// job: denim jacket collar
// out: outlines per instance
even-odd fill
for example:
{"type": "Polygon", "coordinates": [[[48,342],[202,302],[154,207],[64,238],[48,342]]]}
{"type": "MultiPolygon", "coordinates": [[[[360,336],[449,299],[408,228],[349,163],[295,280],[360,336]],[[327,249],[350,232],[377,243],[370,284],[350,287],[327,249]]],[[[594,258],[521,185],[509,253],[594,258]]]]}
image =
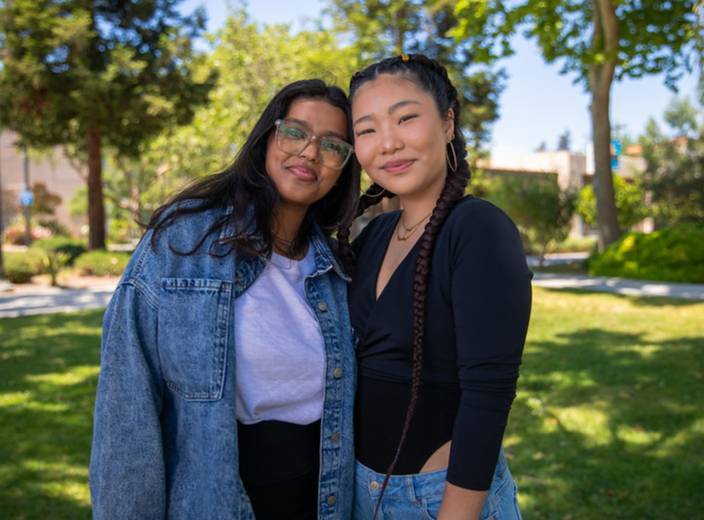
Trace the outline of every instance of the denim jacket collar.
{"type": "MultiPolygon", "coordinates": [[[[325,235],[319,225],[315,222],[309,245],[313,247],[316,270],[311,276],[316,276],[333,269],[339,277],[348,282],[352,281],[350,277],[340,265],[331,249],[329,240],[325,235]]],[[[223,244],[223,240],[234,235],[236,233],[248,230],[238,230],[234,222],[230,218],[222,228],[217,240],[212,243],[210,247],[210,252],[214,254],[227,254],[231,248],[230,246],[223,244]]],[[[254,266],[249,264],[240,262],[236,274],[236,281],[249,279],[253,278],[250,273],[241,272],[241,270],[259,272],[257,261],[261,262],[261,259],[253,259],[254,266]]],[[[230,217],[234,211],[233,205],[228,205],[226,211],[226,216],[230,217]]],[[[244,222],[248,222],[253,210],[251,206],[247,210],[244,222]]]]}

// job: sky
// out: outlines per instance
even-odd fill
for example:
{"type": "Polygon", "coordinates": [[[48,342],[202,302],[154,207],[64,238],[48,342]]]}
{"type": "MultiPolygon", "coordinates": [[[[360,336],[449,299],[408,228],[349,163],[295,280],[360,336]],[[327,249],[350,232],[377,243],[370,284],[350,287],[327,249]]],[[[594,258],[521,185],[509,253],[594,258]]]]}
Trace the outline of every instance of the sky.
{"type": "MultiPolygon", "coordinates": [[[[518,35],[514,41],[515,55],[498,63],[508,72],[505,89],[500,98],[500,119],[493,125],[490,147],[492,154],[517,155],[532,151],[545,141],[549,150],[556,148],[559,135],[569,129],[574,150],[585,151],[590,141],[589,97],[580,84],[573,84],[574,74],[560,75],[560,63],[546,64],[534,43],[518,35]]],[[[624,126],[628,135],[635,136],[642,132],[650,116],[662,123],[662,115],[675,94],[664,86],[664,76],[649,76],[636,80],[627,79],[613,84],[611,103],[611,123],[624,126]]],[[[307,22],[320,16],[326,4],[323,0],[253,0],[247,3],[247,11],[254,20],[265,24],[291,23],[294,30],[303,27],[307,22]]],[[[182,12],[189,12],[199,5],[204,6],[208,14],[208,30],[212,32],[220,28],[227,15],[229,5],[241,6],[242,2],[223,0],[186,0],[181,7],[182,12]]],[[[677,85],[680,96],[694,98],[696,87],[696,75],[690,74],[682,78],[677,85]]]]}

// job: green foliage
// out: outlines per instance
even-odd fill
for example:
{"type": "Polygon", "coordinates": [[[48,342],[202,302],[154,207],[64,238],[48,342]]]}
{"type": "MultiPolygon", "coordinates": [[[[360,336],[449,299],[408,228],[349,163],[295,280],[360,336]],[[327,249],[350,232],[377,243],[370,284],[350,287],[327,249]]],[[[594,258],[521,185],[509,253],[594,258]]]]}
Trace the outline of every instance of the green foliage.
{"type": "Polygon", "coordinates": [[[46,251],[42,259],[43,271],[50,275],[51,286],[54,287],[58,286],[57,279],[60,270],[67,265],[70,258],[68,254],[59,252],[55,250],[50,251],[46,251]]]}
{"type": "Polygon", "coordinates": [[[86,252],[87,248],[83,241],[64,236],[57,236],[38,240],[32,243],[31,249],[43,251],[47,253],[57,253],[66,255],[66,261],[67,265],[72,265],[79,256],[86,252]]]}
{"type": "Polygon", "coordinates": [[[583,237],[568,237],[562,241],[552,244],[549,249],[549,253],[567,253],[582,252],[587,253],[593,251],[597,244],[597,240],[595,236],[585,236],[583,237]]]}
{"type": "Polygon", "coordinates": [[[468,138],[470,164],[474,166],[476,162],[484,153],[483,146],[489,141],[491,124],[498,119],[499,96],[504,87],[505,75],[504,70],[497,70],[492,66],[499,57],[510,53],[508,47],[499,48],[485,32],[476,32],[457,16],[452,2],[441,0],[424,0],[379,2],[374,0],[329,0],[330,12],[335,20],[337,32],[350,39],[362,65],[390,56],[406,53],[422,53],[437,59],[445,65],[459,93],[462,110],[461,126],[468,138]],[[460,42],[453,37],[460,32],[464,34],[460,42]]]}
{"type": "MultiPolygon", "coordinates": [[[[644,203],[644,193],[640,180],[629,181],[618,175],[614,175],[613,180],[616,206],[618,214],[618,221],[621,229],[629,229],[648,216],[648,210],[644,203]]],[[[596,199],[592,185],[586,185],[579,192],[576,210],[586,224],[592,226],[596,224],[596,199]]]]}
{"type": "MultiPolygon", "coordinates": [[[[249,20],[245,12],[234,12],[227,20],[223,28],[212,37],[214,49],[195,72],[203,76],[216,75],[217,80],[208,103],[197,110],[192,123],[171,127],[145,145],[138,161],[112,156],[107,160],[105,191],[113,216],[126,222],[145,221],[156,207],[164,202],[169,194],[195,178],[220,171],[232,161],[235,154],[251,131],[265,106],[279,89],[295,79],[319,77],[346,90],[348,79],[359,63],[350,49],[339,46],[333,34],[323,31],[302,31],[294,35],[286,25],[261,26],[249,20]]],[[[86,198],[76,202],[77,210],[86,198]]],[[[140,232],[134,225],[131,232],[140,232]]]]}
{"type": "MultiPolygon", "coordinates": [[[[675,2],[628,2],[609,0],[602,4],[614,9],[618,33],[615,54],[607,45],[607,38],[600,34],[599,38],[593,38],[594,31],[604,31],[603,24],[608,23],[603,15],[595,16],[594,7],[601,2],[574,2],[570,0],[525,0],[515,3],[511,9],[502,8],[506,2],[482,0],[481,4],[499,4],[488,11],[492,15],[487,19],[501,28],[493,32],[503,35],[519,28],[525,29],[525,34],[537,42],[547,62],[562,60],[562,73],[575,72],[584,85],[588,87],[590,67],[612,61],[616,64],[616,80],[626,77],[637,78],[652,74],[665,73],[667,85],[673,85],[682,74],[682,70],[690,67],[691,56],[695,48],[695,35],[698,31],[695,7],[697,0],[679,0],[675,2]]],[[[456,11],[460,17],[473,16],[474,0],[462,0],[457,2],[456,11]]],[[[486,23],[476,30],[484,30],[490,26],[486,23]]]]}
{"type": "Polygon", "coordinates": [[[662,229],[649,234],[637,233],[629,233],[613,244],[602,253],[591,258],[589,262],[589,270],[592,275],[616,276],[630,278],[678,282],[704,283],[704,225],[700,224],[682,224],[674,227],[662,229]]]}
{"type": "Polygon", "coordinates": [[[646,167],[643,177],[644,186],[651,193],[651,202],[657,226],[667,226],[686,221],[704,221],[704,111],[695,107],[687,100],[675,99],[666,112],[667,131],[663,131],[654,120],[650,120],[640,141],[646,163],[646,167]]]}
{"type": "Polygon", "coordinates": [[[627,77],[634,78],[663,73],[668,86],[673,87],[685,70],[691,70],[691,62],[703,40],[701,22],[697,17],[698,0],[631,2],[616,0],[583,1],[563,0],[522,0],[508,4],[499,0],[459,0],[455,6],[455,16],[467,26],[455,32],[458,43],[475,34],[485,34],[503,48],[510,47],[509,37],[519,31],[537,42],[547,63],[562,61],[562,73],[573,73],[591,95],[591,113],[594,142],[595,176],[605,189],[598,191],[600,246],[607,245],[617,239],[620,232],[615,201],[609,185],[612,177],[609,163],[610,129],[608,110],[612,82],[627,77]]]}
{"type": "Polygon", "coordinates": [[[138,157],[146,141],[173,125],[185,124],[192,119],[194,107],[206,101],[213,78],[195,73],[194,69],[203,57],[193,51],[192,41],[202,30],[205,24],[202,10],[186,17],[177,11],[178,0],[143,0],[139,2],[86,2],[82,0],[16,0],[0,4],[0,125],[19,133],[21,142],[38,148],[61,144],[88,168],[90,248],[104,248],[104,219],[101,167],[104,147],[121,157],[138,157]]]}
{"type": "Polygon", "coordinates": [[[16,0],[0,6],[0,32],[3,67],[0,71],[0,120],[3,125],[19,133],[24,141],[38,146],[71,143],[82,151],[88,129],[98,129],[104,144],[126,155],[136,155],[142,142],[170,124],[187,122],[192,116],[194,104],[205,101],[209,87],[209,79],[192,75],[191,66],[202,58],[193,52],[191,41],[204,27],[203,12],[186,17],[178,15],[176,0],[128,2],[85,2],[78,0],[16,0]]]}
{"type": "Polygon", "coordinates": [[[27,252],[17,253],[3,253],[4,261],[4,273],[6,278],[13,283],[27,283],[31,281],[32,276],[43,273],[43,252],[29,249],[27,252]]]}
{"type": "Polygon", "coordinates": [[[522,235],[526,249],[538,254],[541,263],[551,244],[564,240],[568,236],[570,221],[575,210],[576,198],[574,193],[561,190],[555,177],[544,178],[511,176],[492,179],[487,198],[505,211],[513,219],[522,235]]]}
{"type": "Polygon", "coordinates": [[[78,257],[74,265],[81,275],[106,276],[118,276],[122,274],[130,258],[130,254],[105,251],[90,251],[78,257]]]}
{"type": "Polygon", "coordinates": [[[32,185],[32,190],[34,198],[32,206],[32,213],[40,215],[54,215],[56,207],[60,205],[62,200],[60,196],[54,193],[50,192],[44,183],[37,182],[32,185]]]}

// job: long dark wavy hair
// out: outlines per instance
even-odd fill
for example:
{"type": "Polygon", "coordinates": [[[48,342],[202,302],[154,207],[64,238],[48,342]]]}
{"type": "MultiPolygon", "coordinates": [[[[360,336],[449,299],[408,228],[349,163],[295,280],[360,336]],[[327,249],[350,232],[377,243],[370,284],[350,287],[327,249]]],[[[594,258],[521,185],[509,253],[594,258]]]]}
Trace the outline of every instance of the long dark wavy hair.
{"type": "MultiPolygon", "coordinates": [[[[382,74],[402,75],[430,94],[434,98],[441,117],[445,118],[449,110],[453,110],[455,134],[448,147],[452,147],[457,158],[456,169],[448,168],[445,184],[420,238],[413,282],[413,336],[411,396],[399,442],[393,459],[387,470],[375,512],[377,516],[386,486],[400,455],[414,412],[420,388],[423,365],[423,348],[425,331],[426,299],[433,251],[436,238],[452,208],[463,196],[470,177],[470,170],[466,158],[466,143],[460,128],[460,108],[457,90],[451,82],[444,65],[419,53],[389,58],[373,64],[353,75],[350,82],[350,99],[353,100],[356,91],[365,83],[382,74]]],[[[361,215],[366,209],[378,203],[384,198],[396,196],[378,184],[373,184],[360,199],[357,215],[361,215]]],[[[338,230],[338,240],[346,244],[349,239],[349,229],[338,230]]],[[[454,168],[452,151],[448,149],[447,153],[454,168]]]]}
{"type": "MultiPolygon", "coordinates": [[[[298,98],[322,99],[346,114],[349,140],[353,139],[349,101],[344,91],[319,79],[307,79],[291,83],[281,89],[269,102],[230,166],[220,172],[196,181],[173,196],[153,213],[146,229],[153,229],[152,244],[158,233],[182,217],[217,207],[233,206],[233,212],[212,223],[190,251],[176,253],[188,255],[194,253],[210,235],[228,224],[238,224],[232,229],[249,231],[220,239],[221,244],[230,245],[238,252],[258,256],[270,256],[272,249],[272,229],[273,211],[281,197],[266,171],[265,164],[268,137],[275,128],[275,120],[286,117],[292,103],[298,98]],[[197,204],[178,204],[185,201],[195,201],[197,204]]],[[[351,157],[343,170],[337,183],[328,194],[309,208],[291,247],[291,254],[303,253],[313,227],[317,223],[328,237],[338,228],[348,228],[355,215],[360,191],[360,168],[355,158],[351,157]]],[[[348,245],[346,241],[337,252],[342,257],[349,257],[348,245]]]]}

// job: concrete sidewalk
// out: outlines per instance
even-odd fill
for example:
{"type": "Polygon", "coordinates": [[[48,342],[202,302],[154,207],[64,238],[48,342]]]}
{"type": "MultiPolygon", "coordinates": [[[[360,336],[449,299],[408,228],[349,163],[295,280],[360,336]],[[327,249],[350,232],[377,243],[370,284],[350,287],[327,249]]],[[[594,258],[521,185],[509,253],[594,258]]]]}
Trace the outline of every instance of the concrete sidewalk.
{"type": "MultiPolygon", "coordinates": [[[[94,284],[89,288],[76,288],[66,289],[32,285],[12,285],[5,281],[0,281],[0,318],[4,318],[88,309],[105,308],[117,284],[117,279],[109,279],[94,284]]],[[[612,293],[640,297],[665,297],[698,301],[704,301],[704,284],[687,284],[644,281],[615,278],[540,273],[536,273],[532,285],[554,289],[579,289],[612,293]]]]}
{"type": "Polygon", "coordinates": [[[690,284],[647,281],[605,277],[593,277],[585,275],[571,275],[540,273],[536,273],[532,285],[555,289],[580,289],[613,293],[630,296],[647,297],[665,297],[692,300],[704,300],[704,284],[690,284]]]}
{"type": "Polygon", "coordinates": [[[0,318],[4,318],[60,312],[68,312],[85,309],[105,308],[117,284],[117,280],[111,280],[96,284],[89,288],[62,288],[28,285],[13,285],[0,280],[0,318]]]}

